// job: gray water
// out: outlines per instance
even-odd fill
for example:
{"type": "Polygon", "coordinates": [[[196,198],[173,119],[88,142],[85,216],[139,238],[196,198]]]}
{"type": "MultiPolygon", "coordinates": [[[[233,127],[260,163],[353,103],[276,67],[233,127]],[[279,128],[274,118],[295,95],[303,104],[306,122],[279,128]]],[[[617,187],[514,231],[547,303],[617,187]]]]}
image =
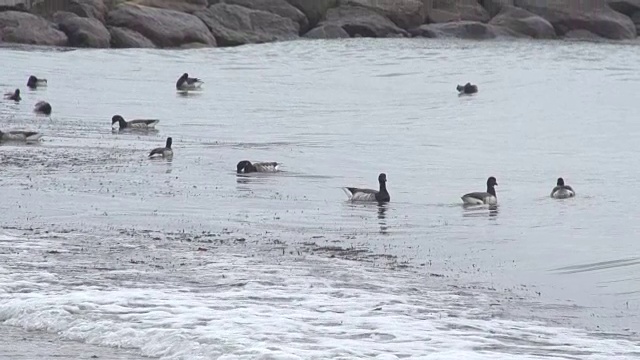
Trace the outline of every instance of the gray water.
{"type": "MultiPolygon", "coordinates": [[[[109,347],[124,347],[142,355],[165,358],[245,358],[418,357],[434,354],[440,358],[515,356],[553,356],[575,358],[639,357],[640,261],[635,183],[639,175],[636,139],[640,132],[636,109],[637,45],[554,42],[487,42],[355,39],[342,41],[303,41],[231,48],[176,51],[145,50],[1,51],[0,84],[5,92],[21,87],[22,103],[0,102],[0,130],[29,128],[45,134],[40,145],[0,145],[2,250],[0,320],[8,326],[54,334],[71,341],[109,347]],[[402,329],[425,325],[420,310],[381,314],[380,325],[396,318],[397,327],[376,332],[375,344],[390,342],[376,354],[356,351],[372,347],[358,334],[340,348],[326,329],[306,328],[313,314],[300,315],[293,324],[279,318],[280,313],[302,309],[300,294],[315,308],[345,301],[309,290],[313,282],[358,292],[352,311],[375,299],[432,309],[437,316],[460,321],[415,332],[443,338],[429,348],[406,348],[402,329]],[[115,300],[135,296],[172,308],[164,323],[118,315],[115,319],[97,289],[115,300]],[[236,327],[185,321],[222,305],[227,312],[204,318],[229,317],[234,306],[271,308],[273,330],[244,313],[237,314],[236,327]],[[386,172],[392,201],[386,206],[347,203],[342,186],[376,187],[378,173],[386,172]],[[204,293],[235,277],[262,284],[224,305],[181,295],[204,293]],[[460,196],[469,191],[484,191],[487,176],[497,177],[498,210],[462,208],[460,196]],[[133,118],[160,118],[156,133],[113,133],[109,122],[114,113],[133,118]],[[237,178],[234,165],[242,159],[282,162],[283,173],[237,178]],[[203,91],[186,96],[175,91],[174,82],[183,71],[205,80],[203,91]],[[548,198],[559,175],[577,190],[577,198],[560,201],[548,198]],[[173,160],[147,160],[148,150],[163,145],[167,136],[173,137],[173,160]],[[469,328],[478,345],[461,345],[459,353],[450,353],[461,330],[469,328]],[[30,92],[24,85],[30,73],[49,79],[49,87],[30,92]],[[479,85],[479,95],[458,97],[455,86],[470,81],[479,85]],[[32,106],[41,99],[53,105],[51,118],[33,115],[32,106]],[[503,321],[533,323],[505,336],[495,334],[508,328],[503,321]],[[297,333],[314,346],[286,347],[297,333]],[[270,299],[275,288],[288,295],[254,304],[252,295],[270,299]],[[181,346],[173,334],[157,335],[166,328],[180,329],[181,346]],[[248,344],[261,341],[265,347],[246,354],[248,344]],[[278,279],[255,280],[278,272],[278,279]],[[510,344],[492,344],[496,337],[510,344]],[[254,330],[239,337],[247,326],[254,330]]],[[[134,300],[128,298],[116,306],[127,308],[134,300]]]]}

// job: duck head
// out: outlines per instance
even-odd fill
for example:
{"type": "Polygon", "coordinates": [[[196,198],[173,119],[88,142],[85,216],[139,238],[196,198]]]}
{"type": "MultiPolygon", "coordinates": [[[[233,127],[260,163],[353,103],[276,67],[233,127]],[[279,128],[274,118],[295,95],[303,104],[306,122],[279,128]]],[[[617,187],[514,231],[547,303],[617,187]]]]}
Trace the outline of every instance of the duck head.
{"type": "Polygon", "coordinates": [[[166,147],[167,149],[171,149],[172,143],[172,138],[170,137],[168,137],[166,141],[166,147]]]}
{"type": "Polygon", "coordinates": [[[237,173],[248,173],[256,170],[255,169],[255,168],[250,161],[246,160],[242,160],[244,161],[240,161],[237,165],[237,173]]]}
{"type": "Polygon", "coordinates": [[[119,124],[120,129],[122,129],[126,127],[126,122],[122,116],[118,115],[114,115],[112,118],[112,128],[114,124],[117,123],[119,124]]]}
{"type": "Polygon", "coordinates": [[[564,186],[565,184],[564,179],[561,177],[557,179],[557,186],[564,186]]]}
{"type": "Polygon", "coordinates": [[[464,90],[464,86],[458,85],[457,84],[456,90],[460,92],[464,90]]]}
{"type": "Polygon", "coordinates": [[[378,178],[379,183],[382,184],[386,183],[387,182],[387,178],[385,173],[381,173],[378,178]]]}
{"type": "Polygon", "coordinates": [[[36,88],[37,86],[38,78],[33,75],[31,75],[28,79],[27,86],[30,88],[36,88]]]}
{"type": "Polygon", "coordinates": [[[41,101],[42,102],[38,102],[35,106],[35,111],[46,115],[50,115],[52,111],[52,109],[51,105],[47,102],[41,101]]]}
{"type": "Polygon", "coordinates": [[[498,185],[497,181],[495,177],[492,176],[488,178],[487,183],[487,187],[493,187],[498,185]]]}

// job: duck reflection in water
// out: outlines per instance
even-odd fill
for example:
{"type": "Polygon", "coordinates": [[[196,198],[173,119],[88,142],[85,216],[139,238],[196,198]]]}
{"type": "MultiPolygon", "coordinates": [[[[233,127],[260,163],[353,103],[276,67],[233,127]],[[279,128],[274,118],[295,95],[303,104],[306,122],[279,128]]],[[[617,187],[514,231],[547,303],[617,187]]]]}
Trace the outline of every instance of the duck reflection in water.
{"type": "Polygon", "coordinates": [[[383,234],[387,234],[388,232],[388,227],[386,219],[386,215],[388,203],[384,203],[380,202],[382,203],[378,203],[378,218],[379,222],[378,223],[380,226],[380,233],[383,234]]]}

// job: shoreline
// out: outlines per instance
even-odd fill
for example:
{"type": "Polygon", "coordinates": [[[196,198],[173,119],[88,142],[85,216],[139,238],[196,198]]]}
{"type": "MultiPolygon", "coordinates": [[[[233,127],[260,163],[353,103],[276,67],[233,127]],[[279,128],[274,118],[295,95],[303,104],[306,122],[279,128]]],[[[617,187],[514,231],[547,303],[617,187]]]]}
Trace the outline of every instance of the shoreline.
{"type": "Polygon", "coordinates": [[[371,0],[268,0],[258,3],[248,0],[143,0],[121,1],[113,0],[69,1],[43,0],[36,1],[18,0],[0,0],[0,47],[10,44],[39,45],[66,48],[145,48],[184,49],[238,46],[242,45],[310,39],[385,38],[421,38],[481,40],[506,39],[561,40],[623,43],[629,41],[637,42],[640,25],[640,5],[632,2],[605,0],[586,0],[581,8],[568,8],[552,4],[540,5],[534,0],[477,0],[441,1],[434,4],[432,0],[388,0],[383,2],[371,0]]]}

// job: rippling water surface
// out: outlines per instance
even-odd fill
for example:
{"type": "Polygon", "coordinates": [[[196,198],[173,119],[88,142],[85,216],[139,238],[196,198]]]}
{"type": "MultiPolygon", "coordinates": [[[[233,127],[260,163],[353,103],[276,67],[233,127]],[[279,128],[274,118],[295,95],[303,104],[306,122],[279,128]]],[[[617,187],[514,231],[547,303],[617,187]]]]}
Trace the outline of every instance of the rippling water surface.
{"type": "Polygon", "coordinates": [[[0,147],[0,322],[0,334],[25,332],[34,342],[52,336],[83,351],[126,351],[126,355],[173,359],[312,359],[330,358],[535,359],[539,358],[620,359],[640,358],[640,251],[636,205],[640,124],[637,118],[637,45],[554,42],[474,42],[360,39],[341,41],[303,41],[231,48],[176,51],[124,50],[28,51],[1,49],[0,86],[5,92],[21,87],[22,103],[0,102],[0,130],[31,129],[44,133],[43,142],[29,146],[3,143],[0,147]],[[375,187],[378,173],[386,172],[392,201],[386,206],[347,203],[340,186],[375,187]],[[484,191],[487,176],[497,176],[499,209],[462,209],[460,195],[472,191],[484,191]],[[115,114],[133,118],[160,118],[156,132],[138,133],[111,132],[110,119],[115,114]],[[282,162],[283,173],[237,178],[234,165],[242,159],[282,162]],[[203,90],[186,96],[175,92],[175,79],[185,71],[206,81],[203,90]],[[548,197],[559,175],[577,190],[577,198],[557,202],[548,197]],[[148,150],[163,145],[167,136],[173,137],[174,160],[147,160],[148,150]],[[49,79],[49,87],[31,92],[24,86],[30,73],[49,79]],[[480,85],[476,96],[458,97],[454,86],[469,81],[480,85]],[[41,99],[53,105],[51,118],[33,115],[32,106],[41,99]]]}

